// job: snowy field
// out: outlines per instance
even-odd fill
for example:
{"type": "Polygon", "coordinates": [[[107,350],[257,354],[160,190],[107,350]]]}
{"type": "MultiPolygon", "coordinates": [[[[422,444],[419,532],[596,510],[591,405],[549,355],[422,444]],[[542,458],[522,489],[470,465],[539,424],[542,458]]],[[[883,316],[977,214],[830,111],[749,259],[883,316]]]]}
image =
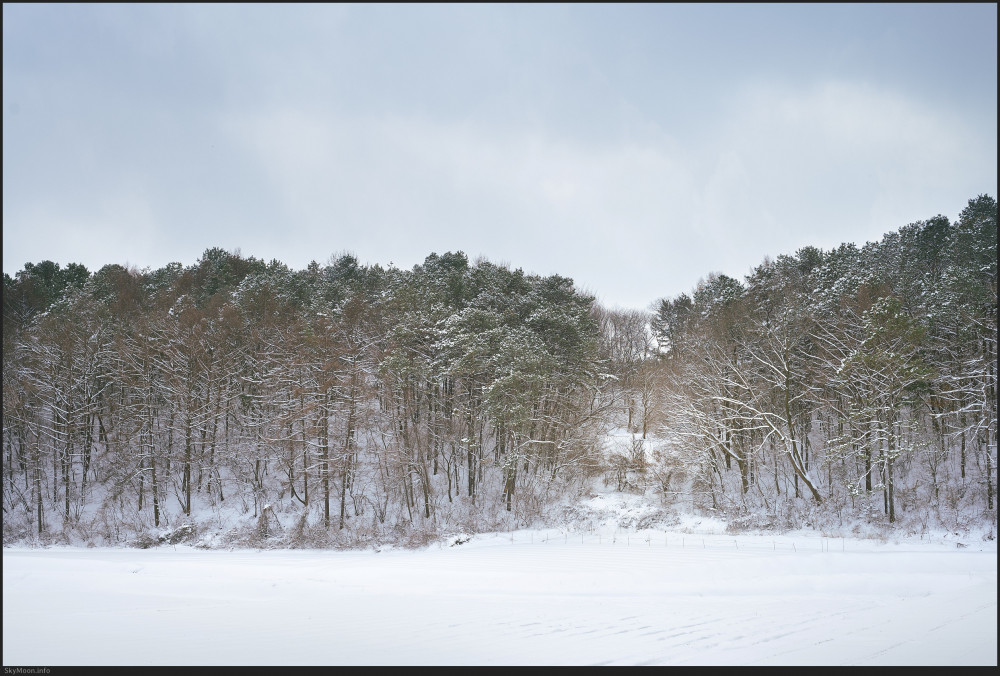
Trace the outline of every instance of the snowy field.
{"type": "Polygon", "coordinates": [[[3,664],[9,666],[114,665],[997,665],[997,557],[995,540],[911,540],[889,544],[811,536],[740,536],[656,531],[596,535],[522,531],[512,534],[481,535],[455,546],[445,542],[417,551],[225,551],[166,546],[156,549],[3,549],[3,664]]]}

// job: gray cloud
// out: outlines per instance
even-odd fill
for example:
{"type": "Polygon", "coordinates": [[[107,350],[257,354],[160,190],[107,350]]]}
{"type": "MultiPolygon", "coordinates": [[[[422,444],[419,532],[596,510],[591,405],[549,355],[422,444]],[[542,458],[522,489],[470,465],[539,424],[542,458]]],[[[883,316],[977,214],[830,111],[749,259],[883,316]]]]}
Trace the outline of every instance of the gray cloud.
{"type": "Polygon", "coordinates": [[[792,252],[801,246],[872,240],[909,222],[943,212],[952,217],[978,192],[996,193],[996,8],[816,8],[775,6],[720,14],[719,7],[506,7],[50,6],[4,6],[4,270],[13,273],[29,260],[81,261],[93,269],[112,261],[155,267],[174,260],[192,264],[206,247],[219,246],[298,267],[346,249],[365,261],[409,267],[433,251],[461,250],[543,274],[564,273],[609,303],[641,308],[657,297],[685,291],[710,270],[744,275],[765,256],[792,252]],[[992,62],[981,62],[983,48],[954,41],[960,29],[992,38],[992,62]],[[992,30],[960,22],[971,13],[993,15],[992,30]],[[945,47],[924,38],[952,38],[945,47]]]}

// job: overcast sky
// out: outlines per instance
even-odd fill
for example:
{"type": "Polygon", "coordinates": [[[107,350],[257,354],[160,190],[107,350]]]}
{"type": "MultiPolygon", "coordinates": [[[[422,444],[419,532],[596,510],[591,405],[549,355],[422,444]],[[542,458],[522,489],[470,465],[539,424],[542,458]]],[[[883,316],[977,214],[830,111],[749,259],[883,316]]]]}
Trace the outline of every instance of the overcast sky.
{"type": "Polygon", "coordinates": [[[363,262],[409,268],[433,252],[458,251],[542,275],[562,273],[609,306],[645,308],[656,298],[686,292],[712,270],[741,278],[763,259],[811,245],[828,249],[848,240],[862,245],[906,224],[942,213],[953,220],[972,196],[997,193],[997,5],[363,5],[23,5],[3,4],[3,270],[12,275],[28,261],[81,262],[93,271],[110,262],[156,268],[174,260],[190,266],[212,245],[298,268],[348,250],[363,262]]]}

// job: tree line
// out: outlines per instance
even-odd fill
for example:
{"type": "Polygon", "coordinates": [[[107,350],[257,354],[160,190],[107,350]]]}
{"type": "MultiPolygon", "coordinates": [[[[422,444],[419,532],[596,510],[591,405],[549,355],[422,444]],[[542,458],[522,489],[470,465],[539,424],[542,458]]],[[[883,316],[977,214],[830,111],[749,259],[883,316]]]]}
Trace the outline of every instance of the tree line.
{"type": "Polygon", "coordinates": [[[983,195],[969,201],[955,223],[942,215],[904,227],[862,247],[847,243],[827,252],[811,247],[763,261],[742,281],[723,275],[708,275],[691,293],[659,300],[650,326],[663,350],[660,392],[664,431],[676,441],[660,463],[691,478],[702,501],[731,515],[779,516],[788,498],[805,498],[826,512],[869,513],[894,524],[902,513],[953,524],[976,513],[996,518],[997,207],[994,198],[983,195]]]}
{"type": "Polygon", "coordinates": [[[445,529],[487,530],[528,524],[564,498],[581,495],[596,477],[619,490],[653,491],[664,501],[719,513],[734,523],[780,526],[792,519],[852,518],[955,523],[978,513],[996,520],[996,201],[985,195],[972,199],[954,224],[942,216],[906,226],[873,243],[824,251],[811,247],[763,261],[743,280],[710,274],[689,294],[658,300],[650,312],[604,308],[562,275],[540,276],[455,253],[432,254],[410,270],[362,265],[349,253],[297,270],[214,247],[193,264],[141,270],[110,264],[93,273],[80,264],[29,263],[13,277],[3,275],[3,541],[78,536],[111,543],[195,522],[200,515],[241,524],[233,537],[249,540],[280,536],[285,543],[319,545],[417,541],[445,529]],[[627,445],[608,447],[606,432],[624,429],[627,445]]]}
{"type": "Polygon", "coordinates": [[[298,530],[341,531],[351,538],[408,531],[412,525],[512,522],[536,514],[551,492],[597,467],[597,430],[607,404],[598,367],[598,334],[590,297],[578,292],[569,278],[541,277],[484,261],[470,263],[463,253],[432,254],[411,270],[363,266],[347,253],[301,271],[212,248],[194,265],[139,271],[109,264],[91,275],[80,265],[30,264],[4,285],[4,505],[6,530],[42,532],[91,524],[113,539],[192,517],[199,510],[233,508],[256,515],[263,530],[276,505],[298,505],[298,530]]]}

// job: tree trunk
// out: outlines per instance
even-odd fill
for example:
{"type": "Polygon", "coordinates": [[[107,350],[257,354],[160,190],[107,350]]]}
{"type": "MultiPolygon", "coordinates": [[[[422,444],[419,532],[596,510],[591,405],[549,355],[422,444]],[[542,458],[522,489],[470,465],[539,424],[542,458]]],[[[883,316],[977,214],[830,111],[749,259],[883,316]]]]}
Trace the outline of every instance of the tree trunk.
{"type": "Polygon", "coordinates": [[[190,516],[192,503],[191,496],[191,490],[192,478],[191,474],[192,452],[192,431],[190,410],[188,410],[185,419],[185,449],[182,486],[185,499],[183,509],[185,515],[190,516]]]}
{"type": "Polygon", "coordinates": [[[321,484],[323,493],[324,509],[324,526],[329,529],[330,521],[330,501],[329,478],[329,466],[328,468],[329,454],[328,442],[329,434],[329,417],[325,405],[320,409],[320,437],[319,441],[321,462],[320,466],[321,484]]]}

